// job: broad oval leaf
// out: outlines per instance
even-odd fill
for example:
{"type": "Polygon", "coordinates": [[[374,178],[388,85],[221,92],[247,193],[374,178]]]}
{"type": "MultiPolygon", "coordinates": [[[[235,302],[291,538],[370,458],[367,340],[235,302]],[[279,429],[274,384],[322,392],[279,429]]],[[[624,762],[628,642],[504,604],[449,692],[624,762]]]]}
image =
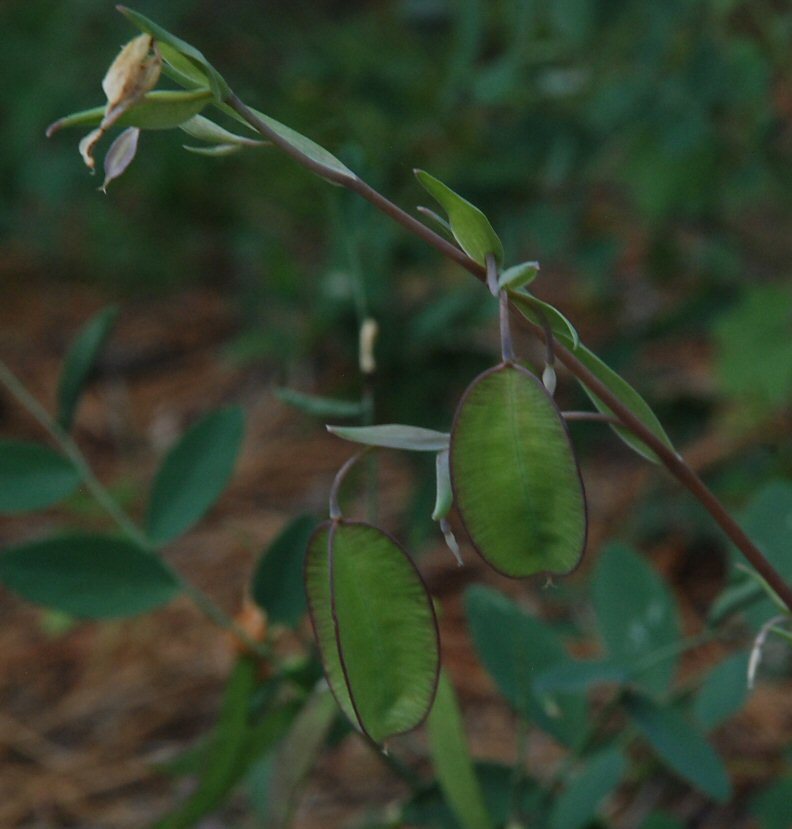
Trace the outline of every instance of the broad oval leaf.
{"type": "Polygon", "coordinates": [[[157,544],[165,543],[180,535],[196,523],[220,496],[231,477],[244,434],[244,415],[240,408],[236,407],[213,412],[205,416],[188,430],[166,456],[153,485],[147,520],[148,535],[157,544]]]}
{"type": "Polygon", "coordinates": [[[631,694],[625,701],[624,705],[629,715],[657,754],[667,765],[694,787],[720,802],[727,801],[731,793],[731,784],[724,763],[707,740],[690,721],[673,708],[662,707],[646,697],[631,694]]]}
{"type": "Polygon", "coordinates": [[[472,259],[482,265],[486,265],[486,255],[493,254],[498,264],[502,263],[504,256],[503,246],[498,236],[487,218],[481,210],[459,195],[438,179],[423,170],[414,170],[416,177],[425,190],[443,207],[447,214],[453,235],[464,252],[472,259]]]}
{"type": "Polygon", "coordinates": [[[682,634],[676,602],[663,581],[651,567],[629,548],[619,545],[611,545],[602,552],[593,576],[592,596],[600,632],[610,655],[615,662],[629,666],[632,678],[658,694],[666,692],[674,675],[679,655],[672,653],[664,659],[657,658],[680,640],[682,634]]]}
{"type": "Polygon", "coordinates": [[[124,6],[118,5],[117,9],[128,19],[143,32],[151,35],[159,45],[169,47],[189,62],[190,70],[182,69],[182,73],[190,79],[196,78],[198,72],[206,77],[209,86],[216,101],[220,102],[224,100],[231,94],[231,90],[221,75],[199,50],[180,38],[174,35],[145,16],[124,6]]]}
{"type": "Polygon", "coordinates": [[[549,829],[582,829],[591,825],[603,802],[619,784],[627,768],[627,764],[623,755],[617,748],[610,748],[589,759],[585,768],[567,784],[562,793],[555,798],[549,821],[549,829]]]}
{"type": "Polygon", "coordinates": [[[538,726],[569,747],[579,746],[587,732],[588,708],[584,694],[540,691],[535,681],[551,670],[574,663],[556,632],[547,624],[527,614],[513,602],[492,588],[473,586],[464,593],[465,610],[471,635],[480,660],[510,705],[524,718],[534,720],[538,726]]]}
{"type": "Polygon", "coordinates": [[[309,515],[302,515],[291,521],[275,538],[259,561],[254,572],[251,592],[253,600],[265,610],[270,623],[296,626],[302,618],[306,608],[302,577],[304,554],[309,541],[317,526],[317,520],[309,515]]]}
{"type": "Polygon", "coordinates": [[[181,588],[171,571],[152,553],[127,540],[107,536],[75,535],[39,541],[13,548],[0,555],[0,582],[27,600],[79,617],[97,619],[126,617],[150,610],[171,600],[181,588]]]}
{"type": "Polygon", "coordinates": [[[586,509],[583,485],[566,428],[554,403],[538,380],[524,368],[509,364],[491,369],[474,380],[459,403],[451,434],[450,462],[455,504],[477,552],[497,571],[509,577],[524,577],[543,572],[567,573],[578,566],[586,541],[586,509]]]}
{"type": "Polygon", "coordinates": [[[80,474],[70,460],[46,446],[40,444],[10,440],[0,440],[0,514],[6,514],[46,508],[69,496],[80,485],[80,474]]]}
{"type": "Polygon", "coordinates": [[[82,392],[100,353],[111,332],[120,310],[115,306],[110,306],[97,313],[81,330],[66,355],[60,377],[57,395],[58,403],[58,423],[66,431],[70,431],[82,392]]]}
{"type": "Polygon", "coordinates": [[[383,425],[360,427],[345,427],[328,425],[327,430],[331,433],[346,440],[371,446],[416,451],[425,451],[436,452],[448,449],[450,437],[448,433],[417,427],[399,424],[381,424],[383,425]]]}
{"type": "Polygon", "coordinates": [[[414,728],[427,716],[435,694],[439,668],[439,639],[433,606],[419,573],[410,558],[394,540],[377,528],[362,523],[338,522],[323,524],[311,538],[305,564],[305,579],[308,604],[327,679],[340,706],[349,719],[376,743],[414,728]]]}

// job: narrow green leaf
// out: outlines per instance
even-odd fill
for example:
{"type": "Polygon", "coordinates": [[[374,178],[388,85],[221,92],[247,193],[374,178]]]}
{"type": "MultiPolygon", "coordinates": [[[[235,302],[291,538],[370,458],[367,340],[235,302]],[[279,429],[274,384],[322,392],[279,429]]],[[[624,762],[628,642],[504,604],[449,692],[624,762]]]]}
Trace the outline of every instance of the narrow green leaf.
{"type": "Polygon", "coordinates": [[[288,388],[277,388],[274,393],[283,402],[307,414],[319,417],[356,418],[360,417],[363,412],[362,404],[358,401],[353,401],[324,397],[302,393],[288,388]]]}
{"type": "Polygon", "coordinates": [[[359,427],[345,427],[328,425],[327,430],[331,433],[346,440],[371,446],[406,450],[436,452],[448,449],[450,436],[446,433],[423,428],[398,424],[384,424],[375,426],[359,427]]]}
{"type": "Polygon", "coordinates": [[[407,554],[385,533],[369,525],[349,522],[321,525],[311,540],[305,566],[306,589],[310,613],[328,681],[344,713],[376,743],[415,727],[426,717],[434,697],[439,667],[439,645],[433,606],[417,570],[407,554]],[[332,557],[328,548],[331,527],[333,532],[332,557]]]}
{"type": "Polygon", "coordinates": [[[449,455],[448,449],[437,453],[436,460],[436,499],[434,509],[431,517],[435,521],[439,521],[447,516],[453,503],[453,495],[450,476],[449,455]]]}
{"type": "MultiPolygon", "coordinates": [[[[183,126],[201,112],[212,99],[211,91],[205,89],[186,91],[155,90],[146,94],[120,117],[116,124],[123,127],[136,127],[149,130],[165,130],[183,126]]],[[[105,114],[105,106],[99,106],[70,114],[59,119],[48,127],[46,136],[51,136],[60,130],[73,127],[92,127],[100,124],[105,114]]]]}
{"type": "Polygon", "coordinates": [[[576,351],[580,345],[578,332],[572,324],[560,311],[548,303],[542,301],[527,292],[510,292],[510,298],[514,304],[526,318],[538,326],[542,327],[544,323],[542,317],[546,318],[548,324],[553,334],[559,337],[565,342],[570,344],[572,349],[576,351]]]}
{"type": "Polygon", "coordinates": [[[325,688],[320,688],[313,693],[298,716],[289,732],[282,741],[273,760],[269,789],[269,814],[265,825],[270,829],[285,829],[289,826],[301,787],[316,762],[336,717],[337,710],[332,697],[325,688]]]}
{"type": "Polygon", "coordinates": [[[472,259],[482,265],[486,265],[486,255],[493,254],[498,264],[502,263],[504,256],[502,243],[486,217],[479,209],[452,190],[438,179],[423,170],[414,170],[416,177],[422,186],[446,211],[454,237],[464,252],[472,259]]]}
{"type": "Polygon", "coordinates": [[[158,558],[129,541],[107,536],[75,535],[39,541],[13,548],[0,555],[0,582],[27,600],[53,608],[78,617],[96,619],[131,616],[150,610],[171,600],[180,589],[172,574],[158,558]]]}
{"type": "Polygon", "coordinates": [[[69,460],[46,446],[34,443],[0,439],[0,515],[46,508],[64,499],[77,489],[80,483],[80,474],[69,460]]]}
{"type": "Polygon", "coordinates": [[[267,142],[238,135],[222,127],[203,115],[196,115],[179,125],[182,130],[192,137],[210,144],[224,146],[258,147],[266,146],[267,142]]]}
{"type": "Polygon", "coordinates": [[[629,666],[635,679],[646,687],[659,694],[666,692],[675,672],[678,659],[677,654],[655,662],[654,656],[680,641],[682,633],[675,601],[660,577],[636,554],[626,547],[614,544],[603,550],[593,576],[592,597],[600,631],[611,658],[615,661],[629,666]],[[654,662],[643,669],[641,663],[647,660],[654,662]]]}
{"type": "Polygon", "coordinates": [[[715,729],[743,707],[748,694],[747,675],[749,657],[748,653],[738,653],[725,660],[712,669],[696,695],[693,707],[693,717],[707,732],[715,729]]]}
{"type": "Polygon", "coordinates": [[[183,805],[171,814],[157,823],[157,829],[188,829],[221,804],[224,798],[243,773],[245,766],[241,761],[248,735],[251,698],[256,687],[257,664],[252,658],[242,657],[236,664],[228,680],[218,721],[202,757],[198,787],[183,805]]]}
{"type": "Polygon", "coordinates": [[[244,429],[244,413],[235,407],[213,412],[205,416],[188,430],[166,456],[153,485],[147,520],[148,534],[158,544],[166,543],[184,532],[199,520],[220,496],[230,480],[241,445],[244,429]]]}
{"type": "Polygon", "coordinates": [[[97,313],[80,331],[65,357],[58,388],[58,423],[66,431],[71,429],[80,397],[92,370],[117,318],[119,310],[116,306],[110,306],[97,313]]]}
{"type": "Polygon", "coordinates": [[[538,275],[539,271],[539,263],[535,261],[528,261],[511,267],[505,270],[500,274],[498,282],[499,288],[506,289],[515,290],[526,287],[534,281],[538,275]]]}
{"type": "Polygon", "coordinates": [[[731,784],[723,762],[704,736],[700,734],[693,724],[673,708],[661,707],[646,697],[631,695],[624,701],[625,709],[659,757],[675,772],[696,788],[720,802],[728,800],[731,793],[731,784]]]}
{"type": "Polygon", "coordinates": [[[243,150],[243,146],[236,144],[220,144],[209,146],[194,146],[183,144],[183,148],[187,151],[194,154],[213,158],[220,157],[224,157],[237,154],[243,150]]]}
{"type": "MultiPolygon", "coordinates": [[[[341,176],[350,181],[356,180],[357,176],[335,156],[317,143],[296,131],[265,114],[251,107],[249,110],[285,142],[315,163],[324,168],[327,172],[337,176],[341,176]]],[[[222,110],[243,123],[248,123],[234,110],[223,105],[222,110]]]]}
{"type": "Polygon", "coordinates": [[[464,599],[469,628],[480,660],[505,697],[518,714],[535,720],[537,725],[568,746],[576,746],[585,734],[588,708],[583,696],[560,693],[536,692],[534,680],[552,668],[568,664],[572,661],[561,641],[551,627],[527,615],[514,603],[493,589],[474,585],[466,591],[464,599]]]}
{"type": "Polygon", "coordinates": [[[565,426],[556,407],[541,384],[532,374],[512,364],[494,368],[477,377],[465,392],[456,413],[451,435],[450,462],[455,504],[473,544],[482,557],[498,572],[511,577],[524,577],[543,572],[566,573],[578,566],[586,540],[586,510],[582,481],[565,426]]]}
{"type": "Polygon", "coordinates": [[[493,822],[487,811],[482,792],[475,774],[465,734],[462,717],[453,687],[445,674],[441,672],[435,700],[427,722],[427,729],[430,751],[434,768],[446,801],[464,829],[493,829],[493,822]]]}
{"type": "Polygon", "coordinates": [[[621,752],[615,749],[609,749],[590,759],[583,771],[571,780],[560,795],[555,800],[550,816],[549,829],[581,829],[589,825],[599,811],[605,798],[618,786],[626,770],[627,764],[621,752]]]}
{"type": "Polygon", "coordinates": [[[270,622],[294,627],[300,622],[306,610],[302,573],[305,554],[310,539],[318,523],[312,516],[302,515],[293,520],[280,532],[260,559],[254,572],[251,591],[253,600],[266,611],[270,622]]]}
{"type": "MultiPolygon", "coordinates": [[[[170,47],[193,65],[188,77],[195,78],[198,72],[202,73],[206,78],[209,86],[216,101],[223,102],[231,93],[230,88],[218,71],[211,64],[200,51],[185,41],[172,34],[145,16],[124,6],[117,6],[118,10],[138,28],[143,32],[149,34],[160,44],[170,47]]],[[[188,74],[184,69],[184,75],[188,74]]]]}

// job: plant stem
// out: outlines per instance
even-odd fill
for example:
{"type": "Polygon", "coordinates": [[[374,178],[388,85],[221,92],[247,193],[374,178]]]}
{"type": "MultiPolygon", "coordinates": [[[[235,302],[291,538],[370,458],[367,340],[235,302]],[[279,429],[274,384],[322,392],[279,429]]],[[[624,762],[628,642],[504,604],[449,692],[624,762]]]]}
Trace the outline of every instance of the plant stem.
{"type": "MultiPolygon", "coordinates": [[[[624,427],[628,429],[651,449],[666,468],[702,505],[745,557],[773,588],[789,610],[792,611],[792,589],[759,549],[744,532],[719,500],[681,456],[662,442],[594,375],[566,347],[555,341],[555,355],[577,379],[589,388],[613,413],[624,427]]],[[[308,157],[276,133],[250,110],[238,97],[232,94],[225,102],[240,115],[264,137],[280,148],[305,168],[358,194],[406,229],[423,240],[486,284],[486,269],[425,225],[407,213],[354,174],[346,174],[332,170],[308,157]]],[[[528,323],[544,341],[545,334],[541,327],[528,323]]]]}
{"type": "Polygon", "coordinates": [[[603,423],[613,425],[621,425],[621,421],[617,418],[603,413],[591,411],[562,411],[561,415],[564,420],[568,422],[590,422],[603,423]]]}
{"type": "Polygon", "coordinates": [[[147,553],[157,557],[188,598],[214,623],[232,632],[244,642],[245,646],[263,658],[268,658],[272,655],[269,647],[255,641],[228,616],[200,589],[184,579],[182,575],[165,560],[159,556],[156,548],[145,534],[121,508],[97,477],[74,440],[49,414],[39,401],[33,396],[4,362],[0,360],[0,381],[16,399],[42,427],[76,468],[86,488],[95,501],[110,517],[127,537],[147,553]]]}

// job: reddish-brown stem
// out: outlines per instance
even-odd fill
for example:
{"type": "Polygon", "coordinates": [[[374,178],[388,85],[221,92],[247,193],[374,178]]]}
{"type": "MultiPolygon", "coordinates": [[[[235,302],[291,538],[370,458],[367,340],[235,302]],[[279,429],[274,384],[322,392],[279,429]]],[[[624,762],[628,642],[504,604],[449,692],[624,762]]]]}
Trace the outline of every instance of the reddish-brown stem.
{"type": "MultiPolygon", "coordinates": [[[[575,377],[592,391],[618,419],[620,423],[651,449],[666,468],[704,507],[745,557],[780,597],[788,609],[792,612],[792,589],[759,549],[743,531],[724,506],[683,458],[659,439],[569,350],[555,341],[555,356],[575,377]]],[[[346,174],[323,165],[306,156],[270,128],[235,96],[231,94],[226,102],[264,137],[283,150],[305,168],[358,194],[406,229],[423,240],[486,284],[486,269],[470,258],[462,251],[403,210],[354,174],[346,174]]],[[[529,323],[534,331],[544,340],[545,334],[541,327],[529,323]]]]}

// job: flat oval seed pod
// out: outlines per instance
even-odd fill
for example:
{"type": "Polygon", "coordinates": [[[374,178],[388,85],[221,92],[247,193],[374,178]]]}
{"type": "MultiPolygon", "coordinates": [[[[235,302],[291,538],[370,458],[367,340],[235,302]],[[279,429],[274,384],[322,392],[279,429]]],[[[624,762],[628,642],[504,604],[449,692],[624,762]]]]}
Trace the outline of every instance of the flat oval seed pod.
{"type": "Polygon", "coordinates": [[[305,564],[305,582],[310,614],[328,682],[345,715],[376,743],[416,727],[426,716],[434,699],[439,669],[439,638],[433,606],[417,568],[395,540],[377,528],[363,523],[341,521],[320,525],[309,543],[305,564]]]}
{"type": "Polygon", "coordinates": [[[483,373],[468,387],[457,409],[451,434],[450,455],[451,475],[455,504],[476,551],[499,573],[516,578],[542,573],[569,573],[579,562],[585,545],[587,521],[583,485],[565,425],[555,405],[539,381],[525,369],[508,363],[483,373]]]}

